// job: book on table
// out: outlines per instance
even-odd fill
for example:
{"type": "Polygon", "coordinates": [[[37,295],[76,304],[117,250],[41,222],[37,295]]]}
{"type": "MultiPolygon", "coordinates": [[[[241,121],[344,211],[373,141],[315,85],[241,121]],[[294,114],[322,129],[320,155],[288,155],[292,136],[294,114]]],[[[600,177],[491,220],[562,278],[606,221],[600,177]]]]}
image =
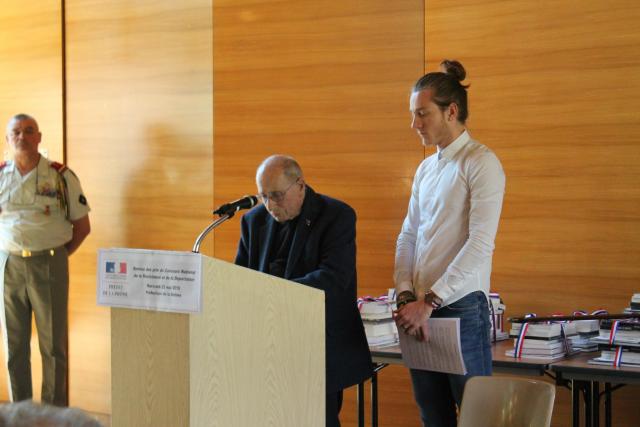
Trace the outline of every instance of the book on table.
{"type": "Polygon", "coordinates": [[[576,332],[579,333],[592,333],[597,332],[600,328],[600,320],[596,319],[590,319],[588,320],[576,320],[572,322],[575,324],[576,332]]]}
{"type": "Polygon", "coordinates": [[[498,293],[492,292],[489,295],[489,302],[491,326],[490,335],[492,342],[509,339],[509,333],[504,330],[504,317],[506,306],[503,302],[498,293]]]}
{"type": "Polygon", "coordinates": [[[398,342],[398,333],[396,325],[392,317],[392,313],[395,308],[395,303],[394,301],[395,293],[394,289],[390,289],[386,297],[373,298],[367,297],[360,299],[359,309],[366,336],[369,346],[386,346],[394,344],[398,342]]]}
{"type": "MultiPolygon", "coordinates": [[[[564,341],[560,339],[550,340],[525,339],[522,345],[523,350],[530,349],[551,349],[564,348],[564,341]]],[[[517,339],[514,339],[514,348],[517,343],[517,339]]]]}
{"type": "MultiPolygon", "coordinates": [[[[556,360],[564,358],[566,354],[563,350],[562,352],[551,354],[547,354],[549,355],[527,353],[523,352],[521,355],[522,358],[532,359],[539,360],[556,360]]],[[[505,354],[510,357],[514,357],[515,350],[508,350],[505,354]]]]}
{"type": "MultiPolygon", "coordinates": [[[[624,320],[618,321],[613,344],[624,345],[636,345],[640,344],[640,323],[635,318],[630,320],[624,320]]],[[[615,319],[606,319],[601,322],[598,336],[593,338],[593,342],[600,343],[609,343],[611,336],[611,330],[616,321],[615,319]]]]}
{"type": "Polygon", "coordinates": [[[378,318],[390,317],[393,310],[392,304],[385,301],[366,301],[361,304],[360,311],[362,317],[370,317],[372,316],[378,318]]]}
{"type": "Polygon", "coordinates": [[[600,330],[610,331],[614,323],[617,322],[617,331],[637,332],[640,336],[640,319],[629,319],[623,320],[609,319],[605,319],[601,321],[600,330]]]}
{"type": "Polygon", "coordinates": [[[635,293],[632,297],[630,303],[629,311],[632,312],[640,312],[640,293],[635,293]]]}
{"type": "Polygon", "coordinates": [[[388,334],[390,335],[372,336],[366,336],[369,347],[383,347],[398,344],[398,334],[388,334]]]}
{"type": "Polygon", "coordinates": [[[394,319],[387,319],[389,320],[374,322],[363,322],[365,330],[365,334],[369,337],[374,337],[395,334],[397,335],[397,328],[394,319]]]}
{"type": "MultiPolygon", "coordinates": [[[[576,335],[576,327],[574,323],[566,323],[562,324],[558,323],[529,323],[526,334],[526,338],[556,339],[562,337],[562,329],[564,324],[564,332],[566,336],[576,335]]],[[[510,334],[511,337],[518,337],[523,324],[521,323],[512,323],[510,334]]]]}
{"type": "Polygon", "coordinates": [[[614,365],[618,351],[622,352],[620,360],[620,366],[627,366],[640,367],[640,346],[613,346],[606,344],[599,344],[598,347],[600,351],[600,356],[594,358],[589,360],[589,363],[605,365],[614,365]]]}

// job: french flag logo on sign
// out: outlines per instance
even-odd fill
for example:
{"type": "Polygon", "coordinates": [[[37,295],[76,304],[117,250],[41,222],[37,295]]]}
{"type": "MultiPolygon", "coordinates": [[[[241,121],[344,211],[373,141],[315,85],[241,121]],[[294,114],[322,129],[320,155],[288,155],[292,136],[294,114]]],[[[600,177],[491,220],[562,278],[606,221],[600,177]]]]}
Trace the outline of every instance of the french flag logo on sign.
{"type": "Polygon", "coordinates": [[[106,273],[115,273],[115,262],[106,262],[106,273]]]}
{"type": "Polygon", "coordinates": [[[127,263],[123,262],[107,261],[106,264],[106,273],[113,274],[122,274],[126,275],[127,273],[127,263]]]}

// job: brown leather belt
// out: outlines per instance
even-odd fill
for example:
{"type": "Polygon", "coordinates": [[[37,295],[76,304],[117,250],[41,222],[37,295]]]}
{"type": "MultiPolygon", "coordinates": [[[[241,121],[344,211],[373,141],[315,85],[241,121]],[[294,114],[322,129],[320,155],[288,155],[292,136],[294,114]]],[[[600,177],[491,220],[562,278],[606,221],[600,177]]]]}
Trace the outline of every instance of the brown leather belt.
{"type": "Polygon", "coordinates": [[[32,251],[24,249],[21,251],[10,251],[10,255],[17,256],[24,258],[46,255],[54,256],[55,254],[55,249],[48,249],[36,251],[32,251]]]}

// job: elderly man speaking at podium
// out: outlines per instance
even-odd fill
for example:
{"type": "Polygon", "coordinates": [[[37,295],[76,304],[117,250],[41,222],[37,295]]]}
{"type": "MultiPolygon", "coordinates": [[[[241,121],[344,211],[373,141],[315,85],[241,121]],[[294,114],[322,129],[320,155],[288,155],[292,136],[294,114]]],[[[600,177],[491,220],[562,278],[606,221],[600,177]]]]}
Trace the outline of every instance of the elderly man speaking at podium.
{"type": "Polygon", "coordinates": [[[256,179],[259,195],[263,203],[242,217],[242,234],[236,258],[236,264],[319,289],[325,291],[326,335],[326,426],[340,426],[338,415],[342,404],[342,390],[371,376],[372,365],[363,326],[356,304],[356,274],[355,213],[353,209],[341,201],[316,193],[306,184],[300,167],[294,159],[288,156],[274,155],[264,160],[257,170],[256,179]]]}

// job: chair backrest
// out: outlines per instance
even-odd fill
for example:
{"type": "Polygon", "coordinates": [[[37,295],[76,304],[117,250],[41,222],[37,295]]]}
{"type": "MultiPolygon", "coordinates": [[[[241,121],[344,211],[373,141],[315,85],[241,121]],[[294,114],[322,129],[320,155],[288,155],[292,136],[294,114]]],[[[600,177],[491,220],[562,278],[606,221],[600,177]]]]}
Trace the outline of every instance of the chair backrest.
{"type": "Polygon", "coordinates": [[[472,378],[466,383],[461,406],[458,427],[550,427],[555,394],[555,386],[546,382],[520,378],[491,376],[487,377],[476,376],[472,378]]]}

